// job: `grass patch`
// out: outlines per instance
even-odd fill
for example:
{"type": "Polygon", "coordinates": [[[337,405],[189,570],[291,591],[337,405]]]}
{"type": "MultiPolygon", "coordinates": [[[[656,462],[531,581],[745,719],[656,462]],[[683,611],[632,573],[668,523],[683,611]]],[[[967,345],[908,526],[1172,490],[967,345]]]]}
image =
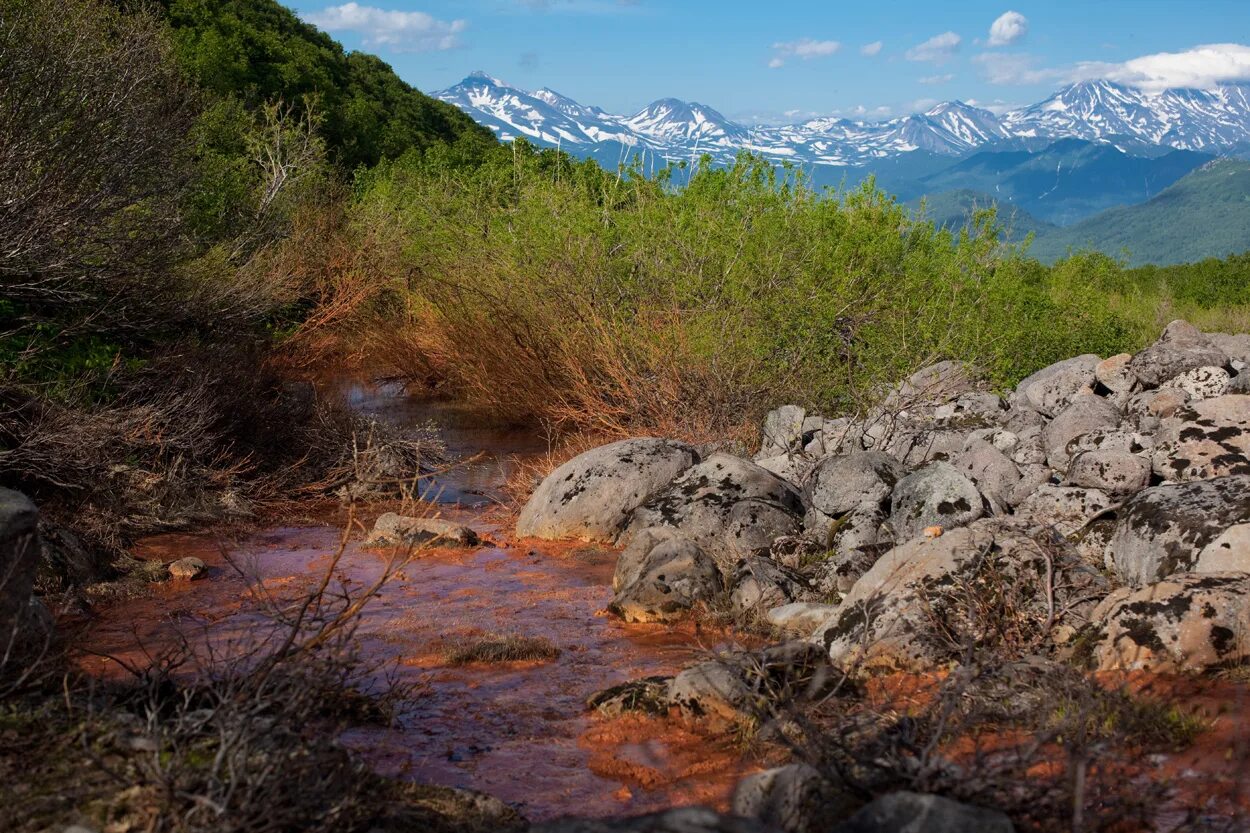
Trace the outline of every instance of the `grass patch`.
{"type": "Polygon", "coordinates": [[[547,661],[556,659],[562,652],[547,638],[494,634],[461,642],[448,649],[445,655],[445,660],[449,665],[458,666],[477,663],[503,663],[527,661],[547,661]]]}

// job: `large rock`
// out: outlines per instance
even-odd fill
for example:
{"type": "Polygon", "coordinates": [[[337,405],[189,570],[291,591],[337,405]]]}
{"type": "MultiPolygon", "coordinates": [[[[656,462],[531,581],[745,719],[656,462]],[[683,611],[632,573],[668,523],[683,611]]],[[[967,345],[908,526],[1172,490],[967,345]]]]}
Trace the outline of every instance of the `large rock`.
{"type": "Polygon", "coordinates": [[[710,809],[699,807],[685,807],[648,815],[614,819],[563,819],[542,823],[529,828],[530,833],[776,833],[769,828],[754,820],[720,814],[710,809]]]}
{"type": "Polygon", "coordinates": [[[34,503],[24,495],[12,490],[0,488],[0,658],[25,622],[30,604],[40,550],[38,531],[38,512],[34,503]]]}
{"type": "Polygon", "coordinates": [[[1250,474],[1250,395],[1228,395],[1202,401],[1192,402],[1179,408],[1163,422],[1156,436],[1156,446],[1153,458],[1154,471],[1169,482],[1185,482],[1235,474],[1250,474]]]}
{"type": "Polygon", "coordinates": [[[730,606],[734,613],[763,615],[770,609],[801,599],[808,591],[807,581],[797,572],[784,567],[770,558],[762,556],[748,556],[740,564],[733,579],[733,587],[730,597],[730,606]]]}
{"type": "Polygon", "coordinates": [[[633,511],[657,492],[667,487],[698,460],[691,446],[665,439],[640,438],[620,441],[585,452],[557,468],[540,485],[520,513],[516,529],[518,536],[552,539],[564,538],[614,542],[633,511]]]}
{"type": "Polygon", "coordinates": [[[1066,537],[1085,527],[1093,518],[1112,508],[1115,504],[1105,492],[1095,489],[1045,484],[1037,489],[1017,507],[1016,518],[1031,525],[1049,528],[1066,537]]]}
{"type": "Polygon", "coordinates": [[[842,456],[826,458],[813,471],[805,485],[805,495],[810,506],[831,517],[836,518],[854,511],[866,505],[881,506],[887,502],[897,483],[906,473],[904,467],[890,455],[874,451],[865,451],[842,456]]]}
{"type": "Polygon", "coordinates": [[[1022,477],[1018,466],[988,439],[970,437],[961,456],[955,462],[956,467],[965,474],[998,511],[1012,504],[1012,497],[1022,477]]]}
{"type": "Polygon", "coordinates": [[[629,622],[667,622],[682,618],[696,603],[712,601],[722,589],[721,574],[716,564],[696,543],[680,538],[674,538],[661,542],[651,549],[640,566],[637,577],[617,593],[609,609],[629,622]]]}
{"type": "Polygon", "coordinates": [[[738,783],[732,799],[732,811],[739,816],[758,820],[772,829],[789,833],[826,833],[832,820],[847,818],[863,804],[844,787],[828,779],[810,765],[800,763],[788,765],[751,774],[738,783]]]}
{"type": "Polygon", "coordinates": [[[1107,547],[1109,563],[1124,581],[1133,585],[1152,583],[1178,572],[1187,572],[1193,569],[1203,549],[1230,527],[1250,520],[1250,476],[1235,475],[1197,482],[1150,487],[1133,496],[1119,512],[1115,531],[1107,547]]]}
{"type": "Polygon", "coordinates": [[[906,792],[895,792],[881,797],[868,804],[845,822],[830,828],[831,833],[1015,833],[1011,821],[1000,811],[968,805],[938,796],[906,792]]]}
{"type": "Polygon", "coordinates": [[[1046,453],[1047,462],[1053,469],[1065,470],[1071,456],[1069,444],[1082,435],[1095,431],[1117,428],[1121,421],[1121,414],[1113,404],[1104,398],[1091,394],[1079,395],[1041,431],[1041,441],[1046,453]]]}
{"type": "Polygon", "coordinates": [[[935,462],[913,472],[898,482],[892,496],[890,522],[898,542],[907,541],[922,535],[927,528],[938,526],[946,530],[962,526],[983,516],[983,498],[971,480],[949,463],[935,462]]]}
{"type": "Polygon", "coordinates": [[[365,541],[365,546],[414,546],[422,544],[467,546],[477,546],[481,541],[476,532],[465,525],[437,518],[426,518],[403,516],[392,512],[384,514],[377,519],[369,538],[365,541]]]}
{"type": "Polygon", "coordinates": [[[1140,588],[1119,588],[1097,606],[1083,641],[1092,646],[1092,660],[1100,670],[1137,669],[1166,672],[1200,672],[1218,666],[1233,665],[1250,658],[1250,574],[1241,573],[1182,573],[1140,588]]]}
{"type": "Polygon", "coordinates": [[[1224,367],[1230,358],[1206,336],[1186,321],[1177,320],[1170,323],[1158,341],[1135,355],[1128,365],[1128,370],[1144,384],[1149,387],[1157,387],[1188,371],[1209,366],[1224,367]]]}
{"type": "Polygon", "coordinates": [[[1125,451],[1099,449],[1079,453],[1073,458],[1068,467],[1067,482],[1075,486],[1096,489],[1117,496],[1122,497],[1136,493],[1150,485],[1151,464],[1145,457],[1125,451]]]}
{"type": "Polygon", "coordinates": [[[973,526],[954,530],[936,538],[914,540],[897,547],[884,555],[854,585],[838,607],[837,612],[814,633],[813,639],[824,646],[835,663],[846,666],[860,663],[893,667],[927,667],[933,659],[929,650],[915,638],[917,632],[925,629],[930,607],[930,589],[935,583],[957,574],[989,548],[994,542],[993,529],[981,522],[973,526]]]}
{"type": "Polygon", "coordinates": [[[718,452],[687,471],[636,509],[626,529],[625,538],[647,529],[671,530],[698,545],[714,558],[726,576],[731,575],[740,560],[754,551],[769,548],[776,539],[800,532],[803,503],[798,491],[787,482],[753,462],[718,452]]]}
{"type": "Polygon", "coordinates": [[[784,405],[768,413],[764,422],[761,448],[755,459],[765,459],[802,451],[806,413],[804,409],[795,405],[784,405]]]}
{"type": "Polygon", "coordinates": [[[1228,392],[1231,380],[1230,374],[1221,367],[1206,366],[1187,371],[1174,377],[1163,384],[1159,390],[1177,390],[1183,392],[1189,401],[1194,402],[1221,396],[1228,392]]]}
{"type": "Polygon", "coordinates": [[[1085,354],[1053,364],[1036,372],[1023,380],[1017,385],[1015,396],[1017,401],[1043,414],[1053,417],[1070,404],[1079,392],[1091,390],[1095,381],[1095,371],[1101,360],[1097,355],[1085,354]]]}

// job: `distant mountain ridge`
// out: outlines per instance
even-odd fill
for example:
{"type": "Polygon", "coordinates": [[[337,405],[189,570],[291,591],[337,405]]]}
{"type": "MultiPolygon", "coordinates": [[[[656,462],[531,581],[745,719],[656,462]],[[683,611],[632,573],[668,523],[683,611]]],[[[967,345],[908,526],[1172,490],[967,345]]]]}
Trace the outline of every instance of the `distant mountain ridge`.
{"type": "Polygon", "coordinates": [[[540,145],[560,146],[570,152],[603,160],[613,155],[651,154],[661,159],[686,159],[704,152],[724,161],[745,148],[773,160],[832,166],[862,166],[917,151],[956,157],[1003,141],[1045,142],[1071,138],[1108,143],[1124,149],[1159,147],[1214,154],[1250,143],[1250,85],[1229,85],[1211,91],[1186,89],[1149,93],[1101,80],[1071,84],[1042,102],[1000,115],[959,101],[944,102],[922,113],[876,122],[829,117],[783,126],[750,126],[736,123],[706,104],[662,98],[632,116],[614,115],[546,89],[530,93],[479,72],[432,96],[455,105],[506,140],[524,137],[540,145]]]}

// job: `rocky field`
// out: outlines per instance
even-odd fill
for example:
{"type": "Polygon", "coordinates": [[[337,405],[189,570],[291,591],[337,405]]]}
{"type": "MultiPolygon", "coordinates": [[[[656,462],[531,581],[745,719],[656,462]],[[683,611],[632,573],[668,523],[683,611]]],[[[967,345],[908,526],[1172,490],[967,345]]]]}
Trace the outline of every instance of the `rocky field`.
{"type": "MultiPolygon", "coordinates": [[[[869,681],[903,673],[953,680],[970,669],[982,681],[960,690],[966,699],[994,675],[1016,684],[1035,674],[1050,703],[1062,701],[1065,680],[1108,672],[1206,675],[1239,673],[1250,654],[1250,335],[1206,334],[1175,320],[1155,343],[1135,355],[1078,356],[1041,369],[1001,396],[981,383],[978,368],[947,361],[914,373],[863,414],[830,418],[788,405],[769,413],[758,450],[692,446],[665,438],[628,439],[591,450],[558,467],[538,487],[518,518],[517,535],[605,542],[623,546],[615,573],[612,612],[630,621],[672,621],[689,616],[731,616],[774,637],[773,647],[710,659],[669,679],[649,679],[602,693],[592,703],[608,713],[629,709],[674,710],[689,718],[770,724],[777,736],[794,740],[797,703],[825,703],[869,681]]],[[[867,775],[797,764],[759,775],[740,786],[735,810],[790,830],[1007,829],[1005,818],[957,819],[968,807],[923,804],[934,799],[896,792],[869,805],[843,827],[828,826],[839,801],[860,806],[867,775]],[[902,819],[929,819],[918,827],[898,827],[902,819]]],[[[757,829],[691,816],[633,830],[757,829]]],[[[998,696],[1028,701],[1019,691],[998,696]]]]}

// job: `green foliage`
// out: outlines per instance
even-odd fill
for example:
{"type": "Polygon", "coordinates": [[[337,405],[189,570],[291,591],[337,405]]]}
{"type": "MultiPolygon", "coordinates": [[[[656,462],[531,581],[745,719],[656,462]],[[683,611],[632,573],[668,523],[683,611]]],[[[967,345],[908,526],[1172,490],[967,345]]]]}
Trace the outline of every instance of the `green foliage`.
{"type": "Polygon", "coordinates": [[[463,141],[482,149],[494,143],[493,135],[455,107],[427,97],[403,81],[378,57],[358,52],[346,53],[340,45],[273,0],[160,0],[173,31],[179,63],[202,88],[223,99],[236,100],[252,111],[275,100],[298,105],[314,100],[322,118],[321,131],[334,160],[346,170],[399,156],[410,148],[426,149],[438,143],[463,141]]]}
{"type": "MultiPolygon", "coordinates": [[[[570,399],[579,385],[599,390],[607,403],[637,402],[644,386],[628,382],[685,373],[695,381],[671,386],[689,396],[724,399],[738,414],[786,399],[834,410],[861,405],[886,383],[928,362],[954,356],[980,363],[1003,386],[1052,361],[1091,350],[1111,353],[1134,345],[1140,335],[1098,296],[1072,289],[1077,277],[1048,269],[1001,244],[992,211],[958,235],[911,219],[908,211],[867,183],[853,191],[825,192],[811,188],[801,175],[744,155],[733,167],[670,168],[651,180],[635,168],[616,175],[519,142],[492,152],[477,169],[456,168],[428,155],[406,157],[358,179],[357,225],[390,245],[389,273],[407,275],[407,286],[395,295],[426,331],[446,335],[438,351],[480,371],[495,362],[483,354],[482,332],[495,333],[551,388],[544,394],[557,410],[590,405],[570,399]]],[[[492,377],[497,404],[518,408],[542,398],[504,370],[492,377]]]]}

